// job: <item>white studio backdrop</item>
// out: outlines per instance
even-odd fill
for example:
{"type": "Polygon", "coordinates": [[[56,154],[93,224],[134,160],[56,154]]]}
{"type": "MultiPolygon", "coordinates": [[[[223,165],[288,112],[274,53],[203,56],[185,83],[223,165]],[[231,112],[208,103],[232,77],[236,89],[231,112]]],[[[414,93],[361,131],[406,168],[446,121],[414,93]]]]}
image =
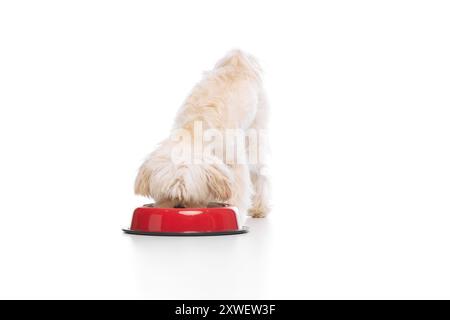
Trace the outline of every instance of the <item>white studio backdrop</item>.
{"type": "Polygon", "coordinates": [[[450,3],[441,1],[23,1],[1,1],[0,10],[0,298],[148,298],[152,299],[241,298],[309,298],[450,298],[450,232],[450,147],[450,3]],[[245,236],[194,239],[129,237],[119,230],[130,222],[132,209],[150,200],[133,196],[133,183],[138,166],[159,140],[167,135],[177,109],[201,75],[231,48],[242,48],[258,57],[265,71],[266,85],[272,107],[270,139],[272,144],[273,213],[267,220],[248,221],[252,231],[245,236]]]}

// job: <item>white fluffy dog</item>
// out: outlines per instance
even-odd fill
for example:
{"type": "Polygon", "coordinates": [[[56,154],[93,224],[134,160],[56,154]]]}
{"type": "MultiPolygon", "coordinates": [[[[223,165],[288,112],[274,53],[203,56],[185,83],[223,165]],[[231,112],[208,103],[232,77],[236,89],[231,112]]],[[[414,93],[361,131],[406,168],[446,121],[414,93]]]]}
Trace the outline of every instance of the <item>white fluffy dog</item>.
{"type": "Polygon", "coordinates": [[[238,50],[233,50],[217,63],[214,69],[206,73],[203,79],[194,88],[177,114],[171,137],[161,142],[155,151],[151,153],[139,169],[135,184],[136,194],[154,198],[158,207],[204,207],[213,202],[224,202],[238,208],[241,213],[247,213],[253,217],[264,217],[269,211],[269,191],[268,180],[264,173],[264,156],[266,141],[261,133],[266,129],[268,106],[262,84],[260,66],[253,57],[238,50]],[[239,142],[235,141],[236,134],[231,139],[229,131],[240,131],[245,135],[244,148],[238,148],[239,142]],[[230,156],[230,151],[238,154],[230,156]],[[255,158],[255,147],[258,151],[255,158]]]}

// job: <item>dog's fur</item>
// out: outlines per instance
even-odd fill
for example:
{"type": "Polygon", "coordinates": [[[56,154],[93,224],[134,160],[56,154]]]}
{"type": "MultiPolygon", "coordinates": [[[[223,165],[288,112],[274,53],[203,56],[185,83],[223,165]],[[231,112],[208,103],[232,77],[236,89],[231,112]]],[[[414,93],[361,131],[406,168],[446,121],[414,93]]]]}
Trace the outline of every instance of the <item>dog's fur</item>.
{"type": "MultiPolygon", "coordinates": [[[[211,155],[208,160],[200,163],[184,162],[175,163],[171,158],[171,152],[181,143],[170,139],[165,139],[140,167],[135,184],[135,194],[151,197],[156,201],[156,206],[165,207],[183,206],[188,207],[204,207],[211,202],[225,202],[238,208],[240,212],[247,213],[253,217],[264,217],[269,211],[268,199],[269,195],[268,178],[262,173],[264,165],[261,161],[251,164],[228,163],[221,156],[211,155]]],[[[211,128],[223,132],[227,129],[241,129],[246,131],[250,129],[265,130],[268,116],[268,106],[261,79],[261,68],[253,57],[238,50],[233,50],[218,62],[213,70],[206,73],[203,79],[195,87],[178,112],[173,130],[182,129],[194,134],[194,121],[200,121],[205,129],[211,128]]],[[[266,141],[258,140],[259,148],[265,148],[266,141]]]]}

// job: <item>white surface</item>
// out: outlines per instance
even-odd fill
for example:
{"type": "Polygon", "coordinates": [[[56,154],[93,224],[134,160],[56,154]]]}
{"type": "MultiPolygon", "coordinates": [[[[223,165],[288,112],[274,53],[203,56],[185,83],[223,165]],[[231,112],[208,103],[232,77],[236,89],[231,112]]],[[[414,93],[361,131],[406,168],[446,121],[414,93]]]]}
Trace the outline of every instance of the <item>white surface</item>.
{"type": "Polygon", "coordinates": [[[447,1],[324,1],[294,2],[230,1],[169,1],[159,2],[137,1],[2,1],[0,5],[0,298],[450,298],[449,216],[450,168],[450,76],[450,9],[447,1]],[[120,228],[129,224],[133,208],[148,201],[134,196],[132,190],[136,170],[144,156],[167,134],[173,115],[201,73],[232,47],[240,47],[258,56],[266,71],[267,88],[272,102],[272,138],[273,214],[266,220],[249,221],[252,232],[242,236],[207,238],[152,238],[123,235],[120,228]]]}

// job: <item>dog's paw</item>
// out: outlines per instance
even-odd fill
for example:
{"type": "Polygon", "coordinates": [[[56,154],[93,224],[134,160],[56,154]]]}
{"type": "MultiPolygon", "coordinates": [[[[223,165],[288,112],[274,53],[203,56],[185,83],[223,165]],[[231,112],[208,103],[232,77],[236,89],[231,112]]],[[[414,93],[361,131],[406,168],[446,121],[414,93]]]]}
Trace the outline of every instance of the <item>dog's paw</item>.
{"type": "Polygon", "coordinates": [[[248,215],[252,217],[253,218],[262,218],[266,217],[268,213],[271,210],[267,207],[259,206],[257,207],[253,207],[248,210],[248,215]]]}

